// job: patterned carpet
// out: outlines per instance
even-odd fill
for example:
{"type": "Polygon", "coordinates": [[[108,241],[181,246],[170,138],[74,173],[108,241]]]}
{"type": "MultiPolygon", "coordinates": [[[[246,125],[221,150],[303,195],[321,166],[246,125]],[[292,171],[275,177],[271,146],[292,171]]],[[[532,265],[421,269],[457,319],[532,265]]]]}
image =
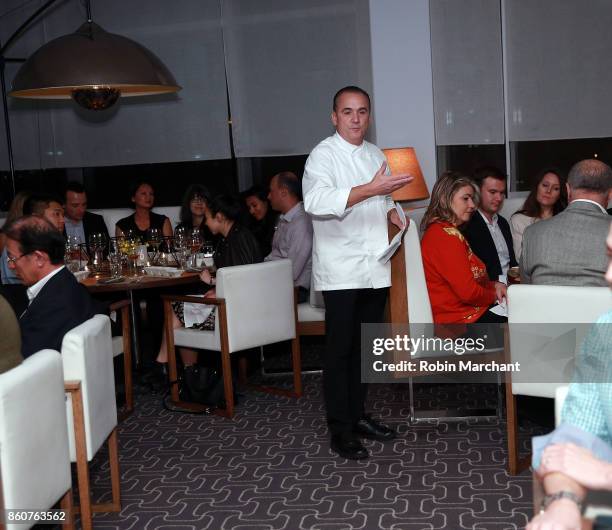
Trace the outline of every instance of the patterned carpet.
{"type": "MultiPolygon", "coordinates": [[[[523,528],[531,511],[531,478],[529,472],[510,478],[504,470],[505,456],[502,430],[496,421],[430,422],[411,427],[406,424],[408,396],[406,384],[371,386],[369,404],[374,416],[397,428],[400,436],[391,443],[365,442],[372,455],[368,460],[356,462],[336,457],[329,451],[320,390],[320,375],[304,376],[305,396],[299,400],[252,392],[243,395],[235,419],[174,413],[163,409],[160,395],[139,387],[135,413],[121,424],[119,434],[122,483],[122,511],[118,514],[95,514],[94,526],[100,529],[178,529],[243,530],[436,529],[465,529],[498,530],[523,528]]],[[[426,406],[440,394],[464,404],[495,393],[481,385],[457,391],[423,386],[418,391],[418,406],[426,406]]],[[[111,496],[107,462],[97,458],[91,467],[95,498],[106,501],[111,496]]],[[[522,439],[526,448],[527,431],[522,439]]]]}

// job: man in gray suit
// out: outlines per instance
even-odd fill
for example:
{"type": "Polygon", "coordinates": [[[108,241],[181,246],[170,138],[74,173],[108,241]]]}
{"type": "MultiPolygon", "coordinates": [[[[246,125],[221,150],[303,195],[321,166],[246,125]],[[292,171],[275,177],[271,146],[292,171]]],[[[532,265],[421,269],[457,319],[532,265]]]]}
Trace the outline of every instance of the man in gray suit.
{"type": "Polygon", "coordinates": [[[569,172],[567,186],[570,203],[565,210],[552,218],[535,223],[525,230],[520,265],[522,282],[534,284],[590,286],[607,286],[604,276],[607,266],[607,259],[603,250],[603,243],[606,239],[610,223],[610,218],[605,209],[612,194],[612,168],[600,161],[591,159],[577,162],[569,172]]]}

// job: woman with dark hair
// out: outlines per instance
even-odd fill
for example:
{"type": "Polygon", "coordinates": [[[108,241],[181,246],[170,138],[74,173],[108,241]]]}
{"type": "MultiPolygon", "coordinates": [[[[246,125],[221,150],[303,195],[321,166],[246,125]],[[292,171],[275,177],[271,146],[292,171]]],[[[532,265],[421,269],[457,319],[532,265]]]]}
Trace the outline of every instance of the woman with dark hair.
{"type": "Polygon", "coordinates": [[[205,186],[198,184],[192,184],[187,190],[183,198],[180,213],[180,222],[176,228],[184,228],[189,231],[196,229],[200,231],[204,240],[209,241],[213,239],[212,234],[206,225],[206,209],[211,200],[211,194],[205,186]]]}
{"type": "Polygon", "coordinates": [[[259,243],[262,256],[267,256],[271,251],[275,227],[277,222],[278,214],[272,210],[268,198],[268,191],[260,186],[254,186],[242,194],[246,205],[252,220],[250,227],[253,234],[259,243]]]}
{"type": "Polygon", "coordinates": [[[135,211],[132,215],[121,219],[116,223],[115,232],[117,237],[121,237],[130,231],[144,242],[147,236],[147,231],[152,228],[159,229],[163,236],[172,236],[172,229],[170,221],[166,216],[154,213],[152,210],[155,196],[153,186],[145,181],[139,181],[131,188],[131,200],[134,205],[135,211]]]}
{"type": "Polygon", "coordinates": [[[566,208],[568,200],[564,177],[557,169],[547,168],[538,173],[533,182],[531,190],[523,205],[522,209],[518,210],[510,219],[511,230],[513,239],[513,243],[516,259],[520,260],[523,234],[525,229],[532,224],[540,220],[552,217],[566,208]]]}
{"type": "Polygon", "coordinates": [[[472,251],[460,228],[469,221],[477,206],[477,188],[473,181],[460,173],[448,171],[442,174],[433,187],[431,200],[421,223],[421,228],[424,232],[421,244],[423,264],[434,322],[444,324],[457,324],[502,322],[504,319],[487,310],[497,301],[501,302],[506,296],[506,286],[502,283],[489,280],[485,265],[472,251]]]}
{"type": "MultiPolygon", "coordinates": [[[[262,258],[258,243],[252,233],[238,222],[241,212],[241,206],[239,201],[230,195],[220,195],[210,200],[206,207],[206,225],[214,236],[220,236],[214,255],[214,263],[217,269],[229,266],[243,265],[261,262],[262,258]]],[[[216,293],[214,288],[215,280],[206,268],[199,274],[202,281],[201,292],[205,292],[204,298],[214,298],[216,293]]],[[[184,303],[173,303],[173,320],[175,328],[185,326],[184,309],[184,303]]],[[[195,364],[197,360],[197,351],[180,347],[179,351],[185,367],[195,364]]],[[[192,328],[210,330],[215,328],[214,311],[202,321],[191,325],[192,328]]],[[[167,357],[165,335],[157,359],[158,363],[167,363],[167,357]]],[[[201,308],[201,304],[196,304],[201,308]]]]}

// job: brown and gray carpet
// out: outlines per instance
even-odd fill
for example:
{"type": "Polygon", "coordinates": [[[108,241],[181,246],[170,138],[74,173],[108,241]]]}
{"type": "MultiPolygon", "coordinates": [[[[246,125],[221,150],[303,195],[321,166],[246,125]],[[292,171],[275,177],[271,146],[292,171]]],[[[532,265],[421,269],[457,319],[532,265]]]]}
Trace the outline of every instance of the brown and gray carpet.
{"type": "MultiPolygon", "coordinates": [[[[119,430],[122,495],[122,511],[117,514],[95,514],[94,523],[96,529],[122,529],[299,530],[390,529],[401,530],[468,529],[495,530],[523,528],[531,513],[531,478],[529,472],[513,478],[505,473],[504,428],[496,420],[445,422],[433,420],[417,426],[408,426],[408,387],[403,384],[371,386],[369,404],[374,416],[397,428],[399,437],[391,443],[365,442],[372,454],[368,460],[356,462],[336,457],[329,450],[321,396],[320,375],[305,376],[305,396],[298,400],[253,392],[244,393],[233,421],[213,416],[198,416],[169,412],[162,407],[161,395],[139,386],[135,413],[121,424],[119,430]]],[[[455,403],[480,405],[496,396],[493,388],[484,385],[458,386],[417,386],[417,407],[430,407],[442,395],[442,406],[455,403]]],[[[92,465],[93,496],[101,500],[110,497],[108,465],[99,457],[92,465]]],[[[542,429],[535,424],[528,424],[521,441],[526,449],[530,434],[542,429]]]]}

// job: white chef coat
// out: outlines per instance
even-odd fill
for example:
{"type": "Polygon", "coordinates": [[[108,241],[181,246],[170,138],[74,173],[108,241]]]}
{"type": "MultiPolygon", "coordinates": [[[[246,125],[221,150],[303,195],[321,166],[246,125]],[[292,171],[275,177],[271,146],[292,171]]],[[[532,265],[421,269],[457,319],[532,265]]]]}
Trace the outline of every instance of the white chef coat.
{"type": "Polygon", "coordinates": [[[391,285],[391,272],[390,263],[380,263],[376,258],[388,245],[388,229],[387,212],[395,206],[390,196],[375,196],[347,208],[347,200],[352,188],[370,182],[386,158],[381,150],[371,143],[364,141],[358,146],[349,143],[337,133],[324,140],[315,147],[307,160],[302,184],[305,210],[311,215],[313,223],[313,267],[314,289],[319,290],[332,290],[387,287],[391,285]]]}

